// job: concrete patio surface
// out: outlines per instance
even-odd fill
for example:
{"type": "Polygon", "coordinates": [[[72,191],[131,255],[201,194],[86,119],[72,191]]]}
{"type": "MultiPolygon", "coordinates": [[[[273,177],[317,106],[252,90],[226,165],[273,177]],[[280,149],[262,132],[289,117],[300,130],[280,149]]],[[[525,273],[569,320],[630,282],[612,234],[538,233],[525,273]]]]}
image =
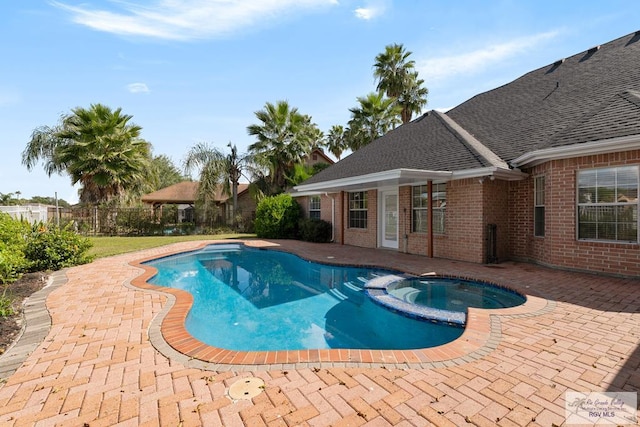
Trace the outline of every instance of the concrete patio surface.
{"type": "Polygon", "coordinates": [[[352,362],[322,356],[292,360],[273,359],[251,364],[210,362],[179,353],[163,336],[162,322],[181,301],[156,290],[137,289],[130,284],[145,272],[133,264],[140,260],[198,247],[202,242],[187,242],[99,260],[52,274],[52,284],[28,301],[27,327],[21,339],[0,358],[0,426],[76,426],[299,426],[564,426],[566,391],[638,391],[640,387],[640,279],[611,277],[557,270],[524,263],[507,262],[494,265],[479,265],[334,244],[313,244],[295,241],[251,241],[252,245],[268,245],[315,261],[389,267],[415,274],[430,273],[471,277],[508,286],[531,296],[534,305],[522,310],[485,310],[487,333],[473,336],[474,346],[460,341],[453,353],[441,352],[425,361],[396,357],[392,360],[356,359],[352,362]],[[245,397],[229,391],[256,378],[265,384],[245,397]]]}

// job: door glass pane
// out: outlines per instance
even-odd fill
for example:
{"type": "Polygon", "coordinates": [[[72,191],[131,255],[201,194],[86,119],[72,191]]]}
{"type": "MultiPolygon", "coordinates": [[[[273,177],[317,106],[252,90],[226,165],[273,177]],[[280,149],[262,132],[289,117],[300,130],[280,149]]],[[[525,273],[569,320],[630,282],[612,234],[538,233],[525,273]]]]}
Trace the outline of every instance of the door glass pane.
{"type": "Polygon", "coordinates": [[[385,240],[396,241],[397,239],[397,229],[398,225],[397,216],[397,197],[394,193],[394,195],[385,195],[384,201],[385,215],[385,240]]]}

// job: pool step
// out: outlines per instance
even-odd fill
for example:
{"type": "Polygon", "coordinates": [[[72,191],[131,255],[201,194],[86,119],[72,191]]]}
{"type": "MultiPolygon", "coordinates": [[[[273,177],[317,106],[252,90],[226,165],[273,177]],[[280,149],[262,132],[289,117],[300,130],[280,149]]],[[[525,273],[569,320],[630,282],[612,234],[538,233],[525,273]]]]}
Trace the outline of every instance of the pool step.
{"type": "Polygon", "coordinates": [[[359,293],[364,289],[360,287],[359,287],[351,282],[344,282],[343,285],[344,286],[352,291],[359,293]]]}
{"type": "Polygon", "coordinates": [[[343,293],[337,289],[335,288],[333,288],[329,290],[329,293],[340,300],[344,300],[343,301],[348,299],[348,296],[343,293]]]}

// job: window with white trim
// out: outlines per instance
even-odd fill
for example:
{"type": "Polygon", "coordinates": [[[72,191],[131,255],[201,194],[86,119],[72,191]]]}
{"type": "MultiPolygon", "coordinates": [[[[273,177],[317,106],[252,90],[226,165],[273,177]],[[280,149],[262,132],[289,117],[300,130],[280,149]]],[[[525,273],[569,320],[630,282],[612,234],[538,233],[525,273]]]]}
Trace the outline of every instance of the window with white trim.
{"type": "Polygon", "coordinates": [[[597,240],[627,242],[638,242],[638,203],[639,171],[638,166],[622,166],[578,171],[577,178],[577,220],[578,226],[577,237],[581,240],[597,240]]]}
{"type": "Polygon", "coordinates": [[[539,176],[534,179],[534,236],[541,237],[545,235],[545,176],[539,176]]]}
{"type": "Polygon", "coordinates": [[[349,228],[354,228],[367,229],[367,191],[362,191],[360,192],[353,192],[349,193],[349,200],[348,204],[349,210],[349,228]]]}
{"type": "MultiPolygon", "coordinates": [[[[426,233],[428,229],[428,211],[429,205],[427,189],[427,185],[421,185],[412,187],[412,231],[419,233],[426,233]]],[[[433,213],[433,232],[437,234],[445,233],[446,183],[432,185],[432,193],[431,206],[433,213]]]]}
{"type": "Polygon", "coordinates": [[[432,185],[432,198],[431,207],[433,211],[433,232],[436,234],[443,234],[445,231],[446,197],[446,183],[432,185]]]}
{"type": "Polygon", "coordinates": [[[317,195],[319,196],[311,196],[309,199],[309,218],[316,219],[320,219],[321,217],[321,196],[317,195]]]}
{"type": "Polygon", "coordinates": [[[412,232],[425,233],[427,232],[428,206],[428,202],[427,185],[412,186],[412,232]]]}

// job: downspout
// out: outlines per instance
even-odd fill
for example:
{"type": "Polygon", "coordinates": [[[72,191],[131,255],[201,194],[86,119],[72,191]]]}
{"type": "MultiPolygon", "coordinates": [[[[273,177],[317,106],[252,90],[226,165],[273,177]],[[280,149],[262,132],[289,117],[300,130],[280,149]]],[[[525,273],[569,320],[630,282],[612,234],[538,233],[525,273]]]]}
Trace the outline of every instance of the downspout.
{"type": "Polygon", "coordinates": [[[405,206],[403,211],[404,213],[404,234],[403,238],[404,246],[404,253],[408,253],[408,230],[407,232],[408,227],[407,210],[405,206]]]}
{"type": "Polygon", "coordinates": [[[344,199],[344,191],[340,191],[341,203],[341,219],[342,217],[341,223],[341,227],[340,244],[344,246],[345,222],[345,213],[344,204],[345,206],[344,199]]]}
{"type": "Polygon", "coordinates": [[[433,258],[433,212],[432,207],[433,203],[432,198],[433,183],[430,179],[427,184],[428,202],[428,211],[427,209],[428,217],[427,219],[428,223],[428,240],[427,255],[429,258],[433,258]]]}
{"type": "Polygon", "coordinates": [[[332,202],[332,225],[333,223],[332,230],[332,242],[335,242],[335,196],[331,196],[332,202]]]}
{"type": "Polygon", "coordinates": [[[334,196],[330,196],[327,192],[323,194],[327,197],[330,197],[332,202],[331,212],[331,216],[332,220],[331,221],[332,225],[331,236],[331,242],[335,242],[335,200],[334,196]]]}

